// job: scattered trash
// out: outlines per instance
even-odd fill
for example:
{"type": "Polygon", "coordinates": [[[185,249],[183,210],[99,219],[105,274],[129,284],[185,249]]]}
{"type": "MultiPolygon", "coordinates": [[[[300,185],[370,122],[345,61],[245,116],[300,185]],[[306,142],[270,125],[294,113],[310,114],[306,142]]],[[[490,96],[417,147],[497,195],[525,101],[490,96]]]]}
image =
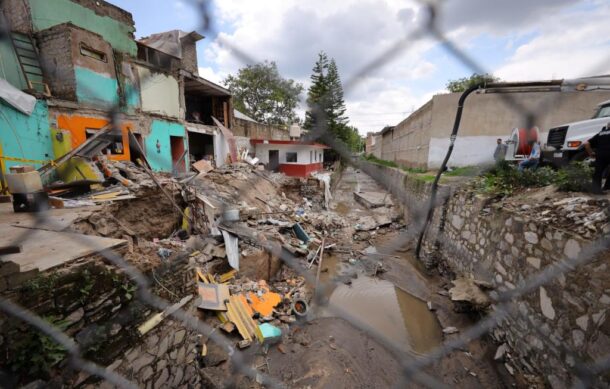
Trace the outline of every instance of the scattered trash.
{"type": "Polygon", "coordinates": [[[304,317],[307,315],[308,309],[308,305],[306,301],[301,299],[294,299],[292,302],[291,306],[291,310],[295,315],[300,317],[304,317]]]}
{"type": "Polygon", "coordinates": [[[261,332],[265,342],[269,343],[273,343],[275,341],[279,341],[281,338],[282,333],[280,329],[268,323],[264,323],[259,325],[260,332],[261,332]]]}
{"type": "Polygon", "coordinates": [[[307,234],[303,229],[299,223],[296,223],[293,225],[293,229],[297,237],[297,238],[306,243],[310,241],[310,237],[307,234]]]}
{"type": "Polygon", "coordinates": [[[259,282],[260,288],[256,293],[248,292],[248,297],[251,306],[255,312],[257,312],[263,316],[270,316],[273,312],[273,308],[278,305],[281,301],[281,297],[279,294],[269,291],[269,287],[264,281],[259,282]]]}
{"type": "Polygon", "coordinates": [[[200,281],[198,284],[198,294],[201,299],[201,301],[197,308],[204,309],[226,311],[227,309],[225,302],[229,297],[230,295],[228,286],[223,284],[205,283],[200,281]]]}
{"type": "Polygon", "coordinates": [[[459,330],[455,327],[454,327],[450,326],[452,327],[447,327],[442,329],[442,332],[447,335],[452,334],[459,332],[459,330]]]}

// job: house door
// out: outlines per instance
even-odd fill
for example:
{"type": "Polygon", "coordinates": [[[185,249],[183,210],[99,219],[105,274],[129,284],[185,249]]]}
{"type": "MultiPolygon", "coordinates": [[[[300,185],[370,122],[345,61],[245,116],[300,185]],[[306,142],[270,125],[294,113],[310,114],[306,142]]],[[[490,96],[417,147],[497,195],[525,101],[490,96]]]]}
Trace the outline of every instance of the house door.
{"type": "Polygon", "coordinates": [[[186,150],[184,144],[184,138],[177,136],[170,136],[170,143],[172,159],[172,164],[173,168],[172,170],[174,174],[184,173],[186,171],[185,162],[186,150]]]}
{"type": "Polygon", "coordinates": [[[272,171],[277,171],[279,166],[279,150],[269,150],[269,158],[268,169],[272,171]]]}

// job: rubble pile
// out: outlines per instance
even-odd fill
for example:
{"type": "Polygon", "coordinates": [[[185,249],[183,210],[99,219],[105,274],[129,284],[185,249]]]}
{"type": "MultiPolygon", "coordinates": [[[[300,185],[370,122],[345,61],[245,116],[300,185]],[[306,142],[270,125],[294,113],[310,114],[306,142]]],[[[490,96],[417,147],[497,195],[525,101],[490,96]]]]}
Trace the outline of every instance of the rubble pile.
{"type": "Polygon", "coordinates": [[[512,202],[509,200],[503,202],[503,207],[512,211],[526,215],[531,219],[540,223],[548,224],[574,232],[586,238],[592,238],[601,233],[610,233],[610,223],[608,210],[610,203],[607,199],[590,197],[586,196],[566,197],[561,199],[553,198],[548,201],[541,201],[537,203],[525,204],[521,201],[517,202],[512,202]]]}

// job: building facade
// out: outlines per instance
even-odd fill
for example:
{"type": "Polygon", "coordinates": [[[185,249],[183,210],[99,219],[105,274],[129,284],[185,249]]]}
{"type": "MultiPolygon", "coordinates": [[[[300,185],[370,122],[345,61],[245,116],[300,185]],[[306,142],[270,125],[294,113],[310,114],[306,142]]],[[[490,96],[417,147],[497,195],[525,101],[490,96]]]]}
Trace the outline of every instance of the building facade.
{"type": "Polygon", "coordinates": [[[272,140],[252,139],[251,143],[254,147],[255,151],[255,155],[261,163],[265,164],[268,170],[279,171],[289,176],[298,177],[306,177],[313,173],[323,170],[324,152],[328,147],[322,144],[311,142],[306,142],[291,140],[272,140]]]}
{"type": "Polygon", "coordinates": [[[0,40],[2,76],[15,88],[36,97],[36,104],[32,113],[27,115],[5,101],[0,101],[0,126],[7,129],[0,134],[0,160],[4,172],[13,164],[31,164],[37,167],[60,156],[56,152],[65,152],[65,147],[53,147],[59,137],[68,141],[70,148],[74,148],[108,124],[111,110],[120,117],[120,130],[114,134],[116,147],[110,149],[110,159],[131,160],[138,156],[133,152],[137,141],[153,170],[175,173],[187,172],[191,163],[203,158],[215,160],[218,165],[225,163],[227,154],[218,149],[228,149],[221,143],[226,141],[214,120],[227,129],[232,128],[234,120],[231,95],[228,90],[198,76],[197,67],[196,43],[204,37],[195,32],[188,33],[176,30],[153,35],[137,41],[134,36],[135,26],[130,13],[104,1],[96,0],[8,0],[1,3],[10,31],[10,39],[0,40]]]}
{"type": "MultiPolygon", "coordinates": [[[[449,166],[457,166],[480,165],[493,163],[493,154],[497,138],[508,139],[514,128],[522,128],[526,126],[527,116],[513,104],[506,103],[508,99],[527,109],[535,115],[535,125],[540,129],[543,146],[546,140],[548,130],[561,124],[591,118],[598,103],[610,99],[609,81],[608,77],[593,77],[576,80],[565,80],[525,83],[521,87],[505,88],[493,90],[482,90],[469,96],[465,103],[458,135],[449,166]]],[[[386,127],[381,132],[381,150],[374,150],[383,159],[395,162],[403,166],[434,169],[440,166],[449,145],[460,93],[437,95],[394,127],[386,127]]]]}

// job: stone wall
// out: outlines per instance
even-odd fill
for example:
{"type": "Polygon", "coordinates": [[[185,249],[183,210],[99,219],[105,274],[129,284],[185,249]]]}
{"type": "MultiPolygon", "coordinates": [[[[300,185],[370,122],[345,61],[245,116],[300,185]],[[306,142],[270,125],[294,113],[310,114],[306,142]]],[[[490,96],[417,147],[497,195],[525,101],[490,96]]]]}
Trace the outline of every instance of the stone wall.
{"type": "MultiPolygon", "coordinates": [[[[532,220],[522,213],[507,211],[499,203],[478,195],[467,189],[441,187],[438,207],[425,239],[426,265],[435,265],[455,275],[470,277],[490,282],[497,291],[509,291],[548,266],[565,259],[576,259],[583,247],[592,242],[569,230],[560,228],[547,222],[543,223],[532,220]]],[[[598,360],[604,357],[610,349],[610,321],[606,320],[610,302],[610,278],[608,271],[610,257],[606,251],[600,257],[532,290],[516,303],[516,311],[491,333],[495,341],[508,346],[510,359],[506,364],[524,374],[541,378],[546,384],[556,388],[570,387],[574,379],[575,360],[567,354],[566,349],[583,361],[598,360]]],[[[430,183],[419,183],[402,170],[375,165],[365,168],[380,178],[380,182],[399,198],[410,218],[423,216],[421,212],[430,191],[430,183]]],[[[608,385],[607,378],[600,377],[600,386],[608,385]]]]}
{"type": "MultiPolygon", "coordinates": [[[[99,256],[91,256],[74,261],[61,267],[39,274],[22,274],[22,284],[3,290],[2,296],[24,307],[57,326],[76,341],[85,357],[101,364],[110,364],[132,346],[140,342],[136,327],[154,312],[138,300],[135,285],[123,273],[107,263],[99,256]]],[[[0,314],[0,365],[7,367],[14,372],[13,384],[28,382],[37,378],[60,384],[74,383],[85,378],[72,371],[60,373],[66,366],[64,351],[17,319],[0,314]]],[[[153,269],[157,283],[152,285],[152,292],[173,302],[179,297],[192,293],[194,276],[189,272],[188,258],[173,258],[153,269]]]]}

